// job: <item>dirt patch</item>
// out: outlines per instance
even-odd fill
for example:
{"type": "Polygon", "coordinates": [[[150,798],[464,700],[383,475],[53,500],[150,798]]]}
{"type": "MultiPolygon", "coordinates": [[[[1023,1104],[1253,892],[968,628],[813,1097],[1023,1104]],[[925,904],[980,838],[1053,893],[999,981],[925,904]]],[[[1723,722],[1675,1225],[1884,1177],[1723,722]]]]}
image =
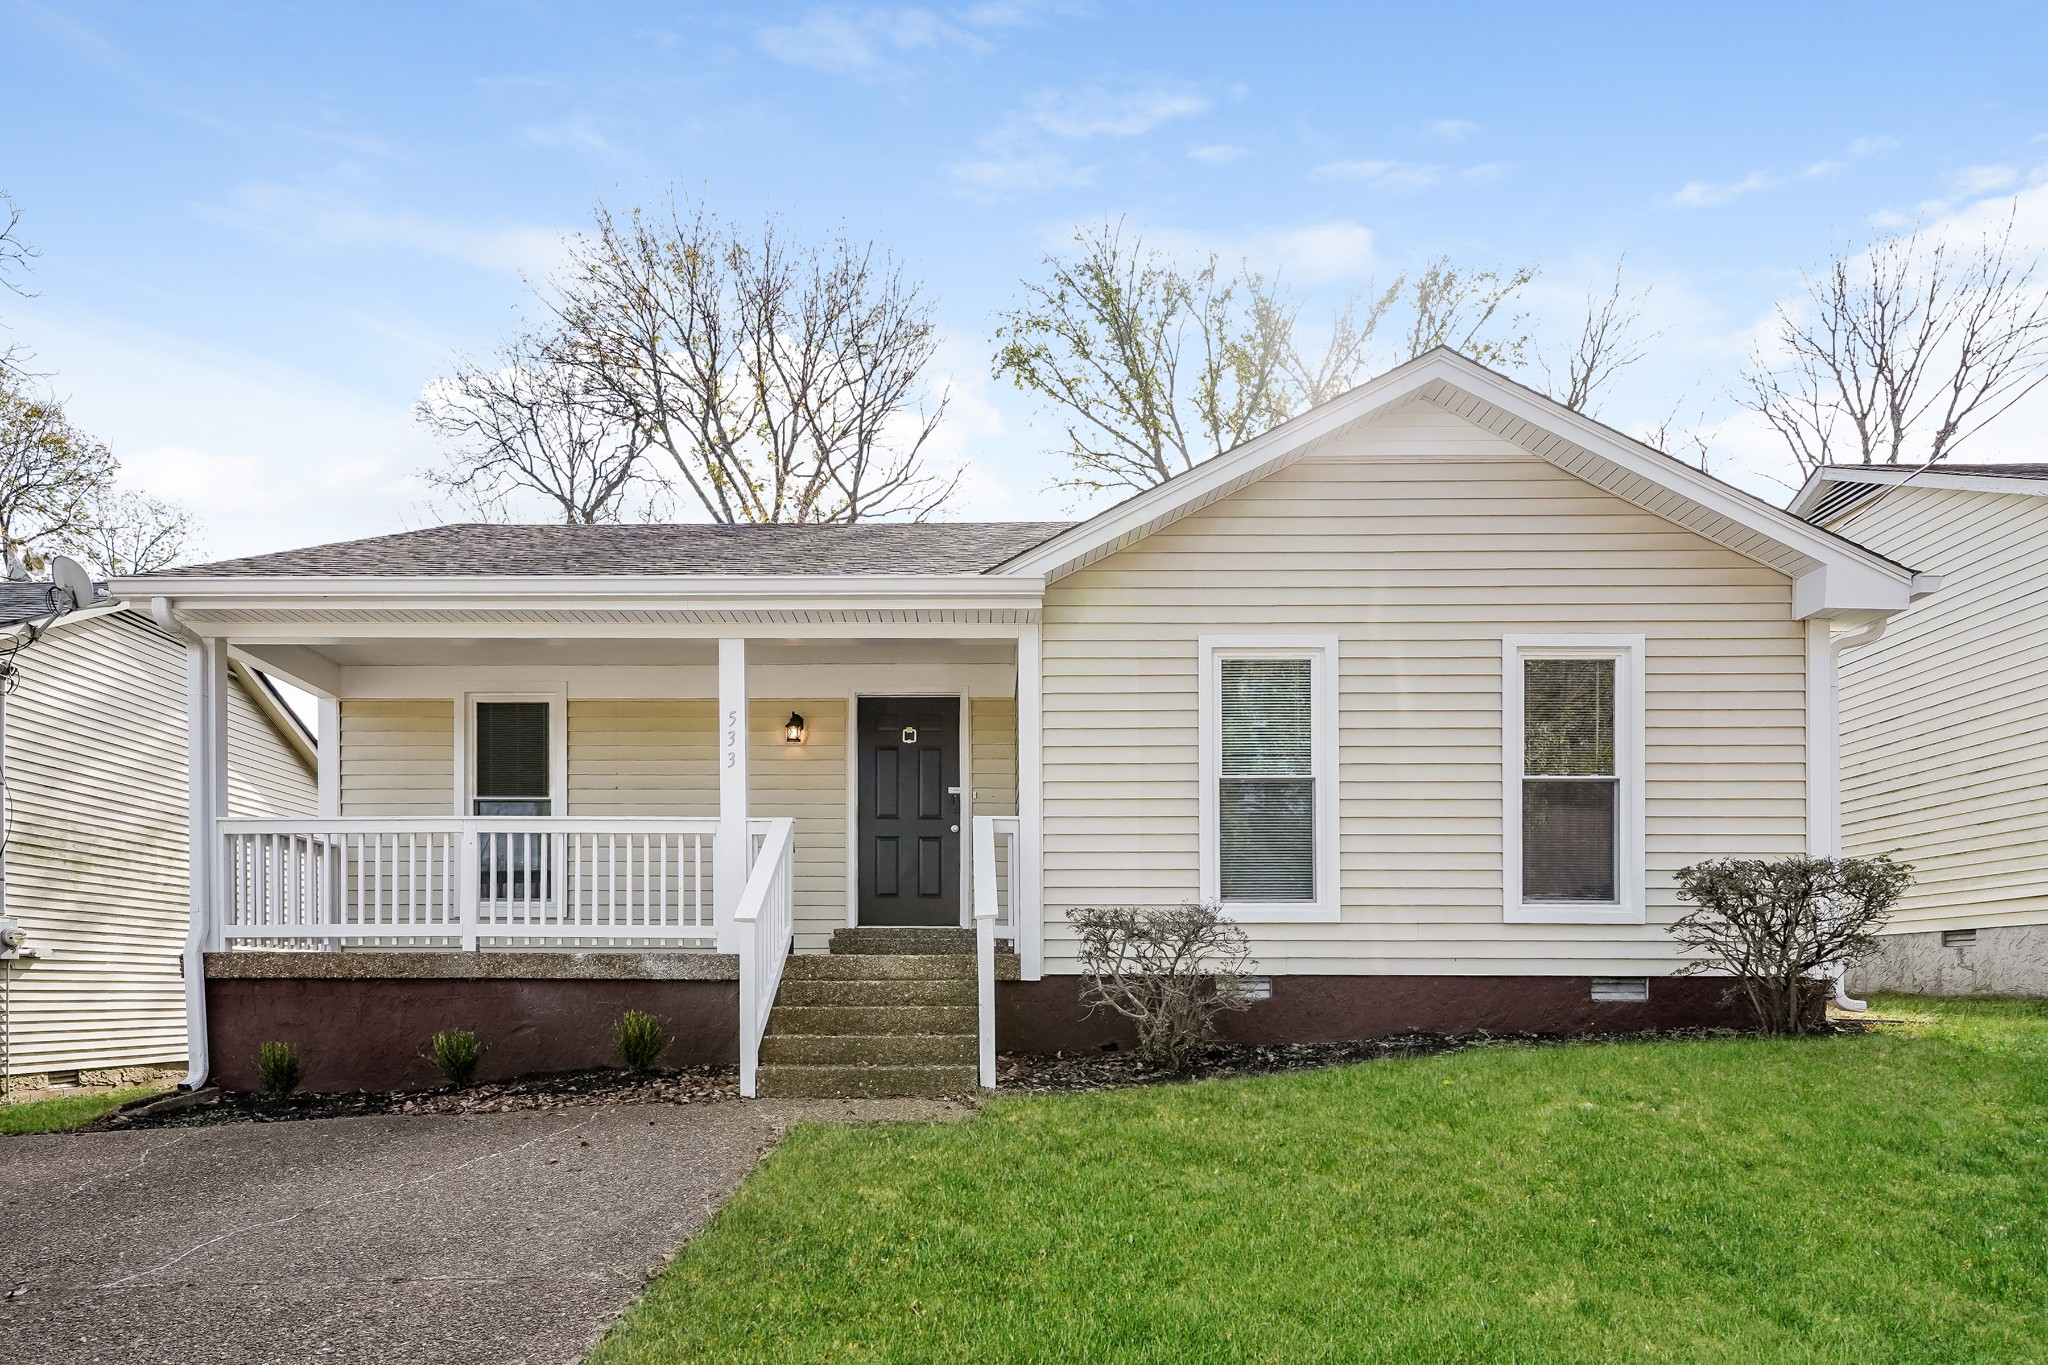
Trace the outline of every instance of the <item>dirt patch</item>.
{"type": "Polygon", "coordinates": [[[246,1092],[203,1092],[188,1107],[161,1109],[161,1099],[141,1101],[98,1119],[84,1131],[200,1127],[237,1123],[271,1123],[372,1115],[446,1115],[485,1114],[639,1104],[713,1103],[738,1099],[737,1069],[728,1067],[697,1067],[663,1071],[644,1077],[613,1069],[559,1073],[477,1085],[461,1090],[297,1094],[277,1099],[246,1092]]]}
{"type": "MultiPolygon", "coordinates": [[[[1212,1044],[1189,1073],[1177,1076],[1150,1068],[1135,1054],[1113,1049],[1081,1054],[1005,1055],[998,1064],[999,1093],[1068,1093],[1221,1078],[1287,1073],[1348,1064],[1503,1046],[1580,1046],[1619,1042],[1683,1041],[1755,1037],[1752,1031],[1717,1028],[1694,1028],[1597,1035],[1483,1034],[1463,1036],[1417,1033],[1346,1042],[1261,1045],[1212,1044]]],[[[1888,1021],[1837,1017],[1815,1034],[1863,1034],[1888,1021]]]]}

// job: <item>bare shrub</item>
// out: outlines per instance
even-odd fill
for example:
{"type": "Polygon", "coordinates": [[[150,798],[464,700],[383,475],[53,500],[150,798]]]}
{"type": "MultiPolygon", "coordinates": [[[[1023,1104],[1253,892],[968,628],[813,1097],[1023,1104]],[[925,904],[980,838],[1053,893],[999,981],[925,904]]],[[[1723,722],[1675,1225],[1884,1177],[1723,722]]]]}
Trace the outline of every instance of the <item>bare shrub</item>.
{"type": "Polygon", "coordinates": [[[639,1010],[626,1010],[620,1019],[615,1038],[615,1048],[624,1066],[635,1073],[648,1074],[655,1070],[663,1053],[672,1040],[661,1017],[639,1010]]]}
{"type": "Polygon", "coordinates": [[[302,1082],[304,1075],[303,1061],[295,1047],[287,1042],[269,1041],[259,1045],[257,1056],[257,1071],[259,1086],[264,1094],[273,1098],[282,1098],[294,1092],[302,1082]]]}
{"type": "Polygon", "coordinates": [[[1876,947],[1876,934],[1912,881],[1912,868],[1883,855],[1867,858],[1718,859],[1683,868],[1677,875],[1679,898],[1697,906],[1671,926],[1670,933],[1684,947],[1702,956],[1686,972],[1726,974],[1735,979],[1729,994],[1747,997],[1759,1026],[1768,1033],[1803,1034],[1815,1020],[1833,968],[1848,966],[1876,947]]]}
{"type": "Polygon", "coordinates": [[[1252,965],[1245,933],[1211,906],[1188,904],[1172,907],[1106,907],[1078,909],[1068,919],[1079,938],[1079,960],[1087,981],[1082,995],[1092,1012],[1105,1008],[1134,1021],[1140,1054],[1150,1065],[1177,1075],[1187,1070],[1211,1034],[1214,1017],[1221,1012],[1247,1009],[1251,1001],[1247,973],[1252,965]]]}
{"type": "Polygon", "coordinates": [[[436,1033],[430,1038],[425,1056],[449,1085],[459,1089],[468,1087],[474,1080],[487,1047],[472,1029],[455,1029],[436,1033]]]}

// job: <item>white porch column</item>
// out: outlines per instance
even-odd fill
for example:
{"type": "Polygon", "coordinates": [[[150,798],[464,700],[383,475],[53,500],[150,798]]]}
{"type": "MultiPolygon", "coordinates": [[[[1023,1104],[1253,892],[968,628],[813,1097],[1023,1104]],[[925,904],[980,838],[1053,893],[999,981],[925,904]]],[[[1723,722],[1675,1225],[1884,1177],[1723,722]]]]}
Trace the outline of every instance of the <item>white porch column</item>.
{"type": "Polygon", "coordinates": [[[1841,837],[1840,719],[1838,679],[1839,653],[1832,636],[1832,622],[1810,617],[1806,622],[1807,714],[1807,852],[1810,857],[1839,856],[1841,837]]]}
{"type": "Polygon", "coordinates": [[[338,698],[320,695],[318,702],[317,769],[316,773],[318,813],[323,818],[339,817],[341,813],[340,790],[340,707],[338,698]]]}
{"type": "Polygon", "coordinates": [[[714,901],[719,951],[738,952],[732,918],[740,900],[751,865],[751,843],[748,827],[748,706],[746,642],[742,637],[719,640],[718,687],[720,823],[714,853],[714,901]]]}
{"type": "Polygon", "coordinates": [[[188,1088],[203,1085],[210,1070],[205,1003],[204,953],[223,947],[220,919],[223,888],[221,861],[222,841],[218,821],[227,814],[227,726],[228,650],[224,640],[188,637],[186,648],[189,846],[189,924],[183,966],[188,1022],[188,1088]]]}
{"type": "Polygon", "coordinates": [[[1016,921],[1019,941],[1015,946],[1020,958],[1020,976],[1027,981],[1043,977],[1042,846],[1041,838],[1042,706],[1040,627],[1034,623],[1021,627],[1016,641],[1019,823],[1016,856],[1018,860],[1016,921]]]}

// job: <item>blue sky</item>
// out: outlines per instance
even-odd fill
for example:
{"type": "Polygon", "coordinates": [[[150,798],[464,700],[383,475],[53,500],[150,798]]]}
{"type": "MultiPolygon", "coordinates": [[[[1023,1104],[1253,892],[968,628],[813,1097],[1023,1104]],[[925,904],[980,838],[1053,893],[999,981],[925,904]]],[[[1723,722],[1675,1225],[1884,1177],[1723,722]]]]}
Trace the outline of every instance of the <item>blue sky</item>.
{"type": "MultiPolygon", "coordinates": [[[[953,404],[940,454],[971,466],[961,516],[1056,515],[1064,499],[1044,491],[1053,429],[1024,398],[986,378],[993,315],[1074,224],[1121,214],[1165,247],[1247,257],[1327,300],[1446,252],[1471,264],[1539,262],[1538,321],[1561,334],[1590,281],[1624,252],[1662,335],[1603,410],[1613,424],[1638,431],[1683,404],[1716,425],[1728,476],[1764,491],[1774,454],[1726,397],[1758,323],[1834,245],[1896,222],[1973,223],[2020,196],[2023,233],[2048,246],[2048,6],[1792,6],[1293,6],[993,3],[965,6],[15,4],[0,0],[0,173],[41,253],[32,300],[0,299],[0,316],[140,485],[200,511],[208,551],[223,555],[402,529],[428,519],[415,470],[435,456],[408,409],[453,351],[488,349],[523,296],[520,272],[544,272],[593,204],[648,201],[672,180],[741,219],[772,211],[806,234],[845,225],[890,246],[939,299],[953,404]]],[[[2016,421],[1972,456],[2048,458],[2041,422],[2016,421]]]]}

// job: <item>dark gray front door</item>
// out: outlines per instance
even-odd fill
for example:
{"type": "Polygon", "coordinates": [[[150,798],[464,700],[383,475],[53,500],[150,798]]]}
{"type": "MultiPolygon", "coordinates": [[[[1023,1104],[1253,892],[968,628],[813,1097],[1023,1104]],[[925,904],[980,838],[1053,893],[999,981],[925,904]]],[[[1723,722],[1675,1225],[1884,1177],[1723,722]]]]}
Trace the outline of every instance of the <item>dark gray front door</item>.
{"type": "Polygon", "coordinates": [[[859,702],[858,751],[859,797],[857,830],[859,865],[858,922],[863,925],[959,925],[960,917],[959,703],[957,698],[862,698],[859,702]]]}

